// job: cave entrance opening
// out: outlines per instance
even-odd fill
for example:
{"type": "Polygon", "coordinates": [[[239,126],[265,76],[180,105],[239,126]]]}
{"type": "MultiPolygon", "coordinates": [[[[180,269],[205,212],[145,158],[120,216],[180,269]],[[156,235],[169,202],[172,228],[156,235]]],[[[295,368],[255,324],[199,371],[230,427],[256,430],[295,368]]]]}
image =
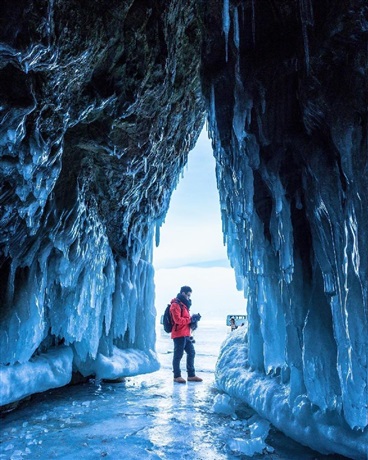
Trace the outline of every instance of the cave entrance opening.
{"type": "Polygon", "coordinates": [[[160,232],[160,245],[154,249],[153,260],[155,271],[157,321],[159,321],[168,302],[177,295],[178,291],[182,285],[190,285],[193,290],[192,313],[201,313],[202,319],[216,321],[227,330],[226,317],[230,314],[244,315],[246,311],[246,301],[242,292],[237,291],[234,272],[229,263],[223,240],[219,196],[216,183],[215,164],[212,148],[206,129],[203,128],[195,147],[189,154],[188,162],[178,185],[171,198],[170,206],[164,223],[160,232]]]}

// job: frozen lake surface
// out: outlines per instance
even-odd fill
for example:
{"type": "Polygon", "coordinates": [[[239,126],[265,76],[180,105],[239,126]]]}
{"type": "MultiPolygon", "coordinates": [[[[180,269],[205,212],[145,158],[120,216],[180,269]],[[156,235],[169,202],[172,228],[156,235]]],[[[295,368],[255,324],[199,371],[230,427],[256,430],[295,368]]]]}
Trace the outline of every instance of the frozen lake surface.
{"type": "MultiPolygon", "coordinates": [[[[214,383],[214,370],[221,342],[229,331],[224,322],[219,323],[202,322],[195,334],[196,346],[196,373],[204,379],[203,383],[174,384],[171,370],[172,350],[172,340],[159,326],[157,330],[157,351],[162,368],[155,373],[129,378],[123,383],[111,383],[91,381],[84,384],[54,390],[35,396],[17,410],[7,414],[1,420],[0,458],[12,460],[27,458],[32,459],[97,459],[106,457],[112,459],[170,459],[212,460],[250,458],[231,449],[232,440],[247,438],[249,432],[246,420],[255,415],[251,408],[241,404],[236,405],[236,416],[226,416],[213,412],[214,399],[218,393],[214,383]]],[[[312,460],[316,459],[344,459],[339,456],[325,456],[312,451],[292,441],[271,427],[266,443],[275,451],[256,454],[252,458],[312,460]]],[[[183,372],[185,368],[185,356],[182,362],[183,372]]]]}

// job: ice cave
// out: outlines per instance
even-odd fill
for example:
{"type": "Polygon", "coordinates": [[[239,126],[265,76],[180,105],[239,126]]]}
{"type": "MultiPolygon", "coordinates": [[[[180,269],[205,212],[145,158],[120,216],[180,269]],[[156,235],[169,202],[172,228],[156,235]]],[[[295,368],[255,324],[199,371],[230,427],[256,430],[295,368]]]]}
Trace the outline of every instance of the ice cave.
{"type": "Polygon", "coordinates": [[[337,453],[356,459],[368,459],[368,82],[368,6],[366,0],[189,0],[184,3],[176,0],[7,0],[1,2],[0,53],[0,308],[0,405],[5,408],[30,395],[93,375],[109,379],[156,370],[154,284],[152,252],[182,170],[205,122],[210,133],[215,159],[224,238],[238,286],[248,299],[249,330],[244,338],[237,336],[221,350],[216,372],[218,387],[244,400],[260,414],[292,438],[323,453],[337,453]],[[146,326],[138,331],[138,321],[146,326]]]}

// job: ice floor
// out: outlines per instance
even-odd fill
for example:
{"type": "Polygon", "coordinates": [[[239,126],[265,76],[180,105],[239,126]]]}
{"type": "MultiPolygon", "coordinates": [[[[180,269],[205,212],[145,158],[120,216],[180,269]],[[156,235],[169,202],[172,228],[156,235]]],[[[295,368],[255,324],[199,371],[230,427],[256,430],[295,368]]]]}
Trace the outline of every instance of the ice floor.
{"type": "MultiPolygon", "coordinates": [[[[214,399],[218,393],[214,386],[214,369],[220,344],[228,331],[225,325],[210,325],[202,324],[196,332],[196,373],[204,379],[204,383],[173,384],[171,371],[172,341],[160,328],[157,333],[157,350],[162,368],[156,373],[129,378],[123,383],[100,383],[92,381],[86,384],[53,390],[37,396],[1,419],[0,459],[94,459],[106,458],[115,459],[180,459],[203,460],[242,459],[250,458],[230,449],[235,444],[230,441],[247,437],[247,420],[255,413],[249,408],[239,404],[236,409],[236,417],[226,416],[213,412],[214,399]]],[[[315,459],[343,459],[338,456],[323,456],[295,443],[272,428],[265,442],[274,449],[273,453],[254,454],[253,458],[310,460],[315,459]]]]}

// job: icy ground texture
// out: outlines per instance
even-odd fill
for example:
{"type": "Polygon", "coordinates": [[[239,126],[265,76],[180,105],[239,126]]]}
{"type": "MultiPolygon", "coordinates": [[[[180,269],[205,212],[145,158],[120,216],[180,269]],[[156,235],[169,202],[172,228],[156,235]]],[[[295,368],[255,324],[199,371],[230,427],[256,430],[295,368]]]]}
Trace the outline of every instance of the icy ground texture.
{"type": "Polygon", "coordinates": [[[72,369],[83,374],[116,377],[156,370],[154,323],[155,319],[153,269],[151,263],[154,228],[161,224],[167,211],[171,194],[203,123],[203,108],[198,71],[200,46],[195,1],[189,1],[180,13],[175,1],[165,1],[154,9],[144,2],[96,0],[86,8],[84,2],[59,0],[14,2],[7,0],[1,3],[1,16],[6,26],[0,28],[0,312],[0,405],[32,392],[64,384],[72,378],[72,369]],[[69,348],[67,364],[60,373],[58,354],[69,348]],[[29,372],[34,373],[35,380],[23,377],[29,372]]]}
{"type": "Polygon", "coordinates": [[[339,452],[358,458],[367,457],[368,403],[368,164],[366,83],[367,79],[367,29],[368,7],[366,1],[330,2],[301,0],[297,2],[273,2],[274,9],[261,7],[265,2],[224,2],[223,14],[217,18],[217,25],[227,39],[214,41],[208,52],[205,65],[210,129],[216,156],[224,235],[230,260],[236,272],[239,287],[244,288],[248,299],[249,334],[244,359],[232,366],[232,376],[237,375],[237,384],[226,378],[228,361],[223,358],[219,364],[219,380],[222,389],[232,394],[243,395],[252,406],[296,439],[324,451],[339,452]],[[219,70],[218,61],[222,45],[223,67],[219,70]],[[216,65],[216,72],[209,71],[216,65]]]}
{"type": "Polygon", "coordinates": [[[34,397],[33,401],[2,419],[0,459],[9,460],[32,459],[49,459],[72,460],[79,458],[94,460],[99,458],[137,460],[176,460],[180,459],[197,460],[231,460],[246,458],[242,452],[252,449],[263,453],[254,455],[254,459],[283,460],[320,460],[326,457],[295,443],[270,427],[268,422],[256,415],[252,409],[240,405],[235,399],[219,393],[214,388],[214,368],[221,340],[227,329],[223,322],[220,327],[208,327],[203,323],[196,333],[197,354],[196,358],[197,372],[205,381],[200,384],[174,385],[172,381],[171,363],[172,357],[172,341],[166,333],[159,333],[157,350],[162,369],[150,375],[130,378],[125,383],[115,384],[91,382],[87,384],[54,390],[34,397]]]}

